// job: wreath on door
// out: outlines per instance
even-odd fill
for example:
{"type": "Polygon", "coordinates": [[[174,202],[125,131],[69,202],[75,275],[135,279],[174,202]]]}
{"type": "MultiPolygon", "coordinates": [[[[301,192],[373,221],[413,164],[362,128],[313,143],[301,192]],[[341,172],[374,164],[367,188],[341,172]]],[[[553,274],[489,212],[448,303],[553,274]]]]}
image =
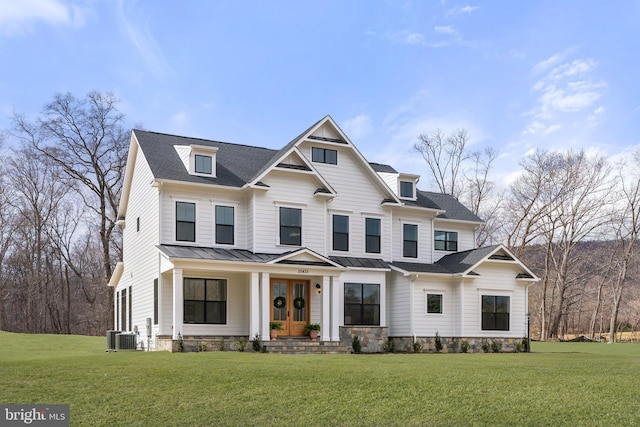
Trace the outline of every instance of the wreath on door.
{"type": "Polygon", "coordinates": [[[281,296],[274,298],[274,307],[278,309],[284,308],[286,304],[286,298],[281,296]]]}
{"type": "Polygon", "coordinates": [[[298,297],[294,299],[293,305],[295,309],[303,309],[305,306],[305,299],[301,297],[298,297]]]}

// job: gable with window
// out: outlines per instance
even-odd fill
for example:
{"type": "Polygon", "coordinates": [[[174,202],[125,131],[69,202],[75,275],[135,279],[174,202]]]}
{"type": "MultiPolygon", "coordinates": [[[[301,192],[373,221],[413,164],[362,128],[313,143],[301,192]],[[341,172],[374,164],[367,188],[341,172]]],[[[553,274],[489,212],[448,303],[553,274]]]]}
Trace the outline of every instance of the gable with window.
{"type": "Polygon", "coordinates": [[[492,330],[509,331],[510,305],[510,296],[482,295],[482,330],[492,330]]]}
{"type": "Polygon", "coordinates": [[[312,147],[312,161],[318,163],[324,163],[328,164],[337,165],[337,150],[321,148],[317,147],[312,147]]]}
{"type": "Polygon", "coordinates": [[[221,279],[184,278],[184,323],[199,324],[226,324],[227,306],[227,280],[221,279]]]}
{"type": "Polygon", "coordinates": [[[297,208],[279,207],[280,225],[280,245],[286,245],[301,246],[302,242],[301,238],[302,232],[302,210],[297,208]]]}
{"type": "Polygon", "coordinates": [[[458,250],[458,233],[449,231],[440,231],[436,230],[434,234],[435,240],[434,244],[435,250],[448,251],[454,252],[458,250]]]}

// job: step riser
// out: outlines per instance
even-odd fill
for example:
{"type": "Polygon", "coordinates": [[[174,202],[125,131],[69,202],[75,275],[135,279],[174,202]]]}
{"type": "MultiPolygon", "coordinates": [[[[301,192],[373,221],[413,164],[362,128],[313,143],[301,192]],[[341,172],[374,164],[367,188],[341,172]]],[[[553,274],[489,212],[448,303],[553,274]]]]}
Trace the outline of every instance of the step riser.
{"type": "Polygon", "coordinates": [[[310,340],[300,341],[288,339],[276,340],[263,343],[265,352],[275,354],[346,354],[350,353],[350,347],[334,342],[308,341],[310,340]]]}

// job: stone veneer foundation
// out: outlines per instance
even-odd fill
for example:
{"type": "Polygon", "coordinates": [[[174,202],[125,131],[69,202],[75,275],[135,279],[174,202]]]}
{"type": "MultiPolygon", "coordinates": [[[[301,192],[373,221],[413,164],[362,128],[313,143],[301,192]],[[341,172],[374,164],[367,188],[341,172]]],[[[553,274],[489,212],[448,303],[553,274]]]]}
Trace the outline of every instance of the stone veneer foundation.
{"type": "MultiPolygon", "coordinates": [[[[443,347],[441,353],[460,353],[460,343],[466,340],[469,344],[468,353],[483,352],[482,346],[486,341],[490,346],[493,341],[502,342],[501,352],[516,352],[516,343],[522,343],[523,338],[498,338],[476,337],[441,337],[441,342],[443,347]]],[[[390,339],[393,343],[395,352],[414,352],[414,341],[413,337],[391,337],[390,339]]],[[[421,344],[421,348],[420,352],[427,353],[436,353],[435,337],[417,337],[415,341],[421,344]]],[[[492,352],[491,347],[489,352],[492,352]]],[[[526,350],[523,347],[522,351],[526,350]]]]}
{"type": "Polygon", "coordinates": [[[361,326],[353,327],[341,326],[339,329],[340,343],[348,346],[351,348],[354,337],[357,336],[361,343],[361,353],[380,353],[384,352],[384,346],[388,338],[388,327],[382,327],[371,326],[365,327],[361,326]]]}

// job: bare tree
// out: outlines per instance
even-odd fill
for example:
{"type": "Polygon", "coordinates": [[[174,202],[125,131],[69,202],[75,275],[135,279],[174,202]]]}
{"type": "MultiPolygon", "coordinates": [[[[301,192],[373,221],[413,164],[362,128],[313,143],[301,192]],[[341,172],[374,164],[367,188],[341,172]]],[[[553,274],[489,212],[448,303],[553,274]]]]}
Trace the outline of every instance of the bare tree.
{"type": "Polygon", "coordinates": [[[14,114],[15,136],[59,165],[63,170],[73,186],[82,197],[87,208],[96,214],[99,222],[99,232],[102,249],[103,272],[105,282],[110,278],[113,264],[120,255],[112,253],[113,246],[120,247],[112,242],[125,165],[128,135],[123,125],[124,117],[117,109],[118,100],[110,93],[94,92],[89,93],[82,99],[77,99],[72,94],[55,95],[54,100],[45,106],[41,117],[31,124],[24,116],[14,114]]]}

